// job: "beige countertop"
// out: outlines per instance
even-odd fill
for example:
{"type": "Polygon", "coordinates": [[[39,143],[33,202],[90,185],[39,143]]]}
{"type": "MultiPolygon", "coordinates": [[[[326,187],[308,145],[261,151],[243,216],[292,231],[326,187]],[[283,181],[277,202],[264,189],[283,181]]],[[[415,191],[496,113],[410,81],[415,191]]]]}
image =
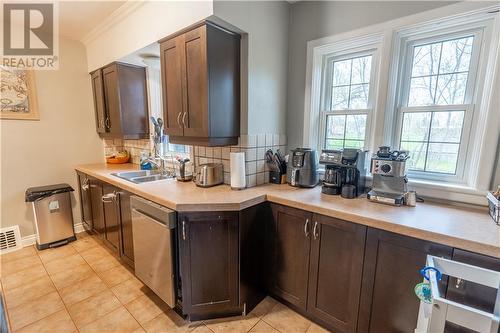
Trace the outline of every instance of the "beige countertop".
{"type": "Polygon", "coordinates": [[[495,224],[484,208],[473,209],[434,203],[418,203],[416,207],[394,207],[370,202],[366,198],[348,199],[322,194],[319,186],[313,189],[301,189],[283,185],[269,184],[234,192],[227,184],[204,189],[197,187],[192,182],[182,183],[171,179],[137,184],[115,177],[111,173],[123,171],[137,170],[137,166],[132,164],[112,165],[104,164],[77,165],[77,170],[177,211],[241,210],[262,202],[268,201],[290,206],[325,215],[405,235],[500,258],[500,227],[495,224]]]}

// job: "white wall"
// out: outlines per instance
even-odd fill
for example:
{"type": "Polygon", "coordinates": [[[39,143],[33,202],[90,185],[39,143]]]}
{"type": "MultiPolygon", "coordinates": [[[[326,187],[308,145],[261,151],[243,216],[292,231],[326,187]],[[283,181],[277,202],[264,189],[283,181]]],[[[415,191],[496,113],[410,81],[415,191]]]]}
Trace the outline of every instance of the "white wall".
{"type": "Polygon", "coordinates": [[[117,60],[162,38],[201,20],[213,14],[212,1],[158,1],[136,2],[132,1],[121,7],[115,12],[105,24],[97,28],[84,42],[87,48],[88,68],[89,72],[117,60]]]}
{"type": "Polygon", "coordinates": [[[290,6],[289,47],[288,100],[287,120],[286,124],[288,144],[289,148],[302,146],[303,136],[304,103],[305,89],[306,59],[307,42],[316,39],[341,33],[405,16],[442,6],[451,4],[453,2],[425,1],[377,1],[369,2],[347,1],[300,1],[290,6]]]}
{"type": "Polygon", "coordinates": [[[247,81],[242,83],[242,134],[250,134],[267,133],[284,134],[286,129],[286,106],[288,59],[288,32],[289,4],[284,1],[214,1],[214,15],[244,31],[242,42],[242,53],[248,57],[242,61],[242,66],[246,66],[247,73],[243,73],[243,79],[247,81]]]}
{"type": "Polygon", "coordinates": [[[81,222],[76,175],[74,168],[77,164],[103,162],[103,145],[96,132],[91,87],[84,47],[82,43],[60,38],[60,69],[55,71],[39,71],[35,72],[40,117],[40,121],[0,120],[1,172],[1,227],[19,224],[23,236],[34,234],[31,206],[24,202],[24,194],[27,187],[61,183],[69,183],[75,190],[73,197],[73,212],[75,224],[81,222]]]}

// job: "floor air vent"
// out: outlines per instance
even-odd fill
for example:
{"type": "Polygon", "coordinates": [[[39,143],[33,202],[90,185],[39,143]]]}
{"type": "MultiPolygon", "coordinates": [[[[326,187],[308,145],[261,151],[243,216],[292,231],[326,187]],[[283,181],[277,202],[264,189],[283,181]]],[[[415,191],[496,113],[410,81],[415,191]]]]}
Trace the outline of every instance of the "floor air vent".
{"type": "Polygon", "coordinates": [[[19,226],[15,225],[15,226],[8,227],[0,229],[0,254],[4,254],[22,248],[19,226]]]}

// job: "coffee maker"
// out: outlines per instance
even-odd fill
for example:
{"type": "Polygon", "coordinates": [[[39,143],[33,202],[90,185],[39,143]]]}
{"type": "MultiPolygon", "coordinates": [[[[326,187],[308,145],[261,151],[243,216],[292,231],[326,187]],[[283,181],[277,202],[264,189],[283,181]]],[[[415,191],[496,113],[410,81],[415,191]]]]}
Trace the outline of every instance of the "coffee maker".
{"type": "Polygon", "coordinates": [[[345,198],[354,198],[365,192],[365,180],[366,176],[365,161],[366,152],[361,150],[345,148],[340,150],[323,150],[320,156],[320,164],[325,165],[325,172],[322,189],[322,193],[332,195],[340,195],[345,198]]]}
{"type": "Polygon", "coordinates": [[[316,151],[308,148],[298,148],[291,150],[287,167],[287,183],[296,187],[305,187],[310,188],[315,187],[318,182],[317,168],[316,151]]]}
{"type": "Polygon", "coordinates": [[[391,151],[389,146],[381,146],[376,154],[372,156],[370,170],[373,176],[373,181],[372,190],[368,193],[367,198],[372,201],[398,206],[406,204],[405,199],[408,193],[407,183],[408,181],[406,174],[406,160],[410,157],[408,152],[403,150],[399,151],[391,151]]]}

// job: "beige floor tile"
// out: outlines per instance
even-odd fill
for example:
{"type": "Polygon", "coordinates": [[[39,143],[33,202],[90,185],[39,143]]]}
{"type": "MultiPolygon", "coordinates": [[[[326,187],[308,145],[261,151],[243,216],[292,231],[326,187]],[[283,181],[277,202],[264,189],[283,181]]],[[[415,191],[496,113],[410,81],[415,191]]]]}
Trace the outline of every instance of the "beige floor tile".
{"type": "Polygon", "coordinates": [[[213,331],[211,331],[208,327],[204,325],[201,325],[197,327],[191,332],[196,333],[213,333],[213,331]]]}
{"type": "Polygon", "coordinates": [[[204,322],[207,327],[212,331],[216,333],[247,333],[252,327],[256,325],[260,318],[250,314],[246,316],[238,316],[218,319],[208,320],[204,322]]]}
{"type": "Polygon", "coordinates": [[[111,288],[112,292],[115,294],[122,303],[122,304],[126,304],[140,296],[145,295],[150,292],[151,292],[149,288],[147,288],[144,284],[134,277],[134,278],[125,281],[111,288]]]}
{"type": "Polygon", "coordinates": [[[5,298],[8,308],[12,308],[35,299],[51,292],[56,291],[54,286],[50,278],[46,275],[39,278],[23,285],[17,288],[5,290],[5,298]]]}
{"type": "Polygon", "coordinates": [[[162,313],[153,319],[142,325],[147,333],[184,333],[193,331],[196,328],[201,325],[204,326],[199,322],[195,323],[191,323],[185,320],[172,310],[162,313]]]}
{"type": "Polygon", "coordinates": [[[265,315],[270,312],[273,307],[278,303],[276,300],[271,297],[267,296],[249,313],[259,317],[261,317],[265,315]]]}
{"type": "Polygon", "coordinates": [[[78,233],[76,233],[77,240],[78,240],[89,237],[96,237],[96,236],[89,232],[85,231],[78,233]]]}
{"type": "Polygon", "coordinates": [[[261,320],[248,332],[253,333],[279,333],[279,331],[275,329],[265,322],[261,320]]]}
{"type": "Polygon", "coordinates": [[[63,303],[57,292],[53,292],[40,297],[32,301],[8,310],[11,327],[15,331],[27,325],[35,322],[54,313],[64,309],[63,303]]]}
{"type": "Polygon", "coordinates": [[[121,265],[120,261],[114,257],[110,255],[94,261],[90,261],[89,264],[95,272],[102,272],[121,265]]]}
{"type": "Polygon", "coordinates": [[[86,279],[95,274],[91,267],[85,262],[83,264],[76,266],[69,270],[62,271],[54,274],[50,276],[56,287],[59,290],[72,285],[82,280],[86,279]]]}
{"type": "Polygon", "coordinates": [[[4,277],[21,271],[25,269],[31,268],[35,266],[40,264],[41,262],[38,256],[34,255],[23,257],[18,259],[1,263],[1,276],[4,277]]]}
{"type": "Polygon", "coordinates": [[[152,293],[147,294],[149,295],[144,295],[140,296],[134,300],[124,306],[127,308],[127,309],[139,323],[143,324],[154,318],[160,314],[160,313],[168,311],[169,309],[168,305],[163,302],[159,297],[152,293]]]}
{"type": "Polygon", "coordinates": [[[133,277],[134,277],[134,274],[128,270],[125,266],[120,265],[115,267],[114,267],[109,270],[98,272],[99,277],[105,282],[108,287],[112,287],[133,277]]]}
{"type": "Polygon", "coordinates": [[[31,282],[31,281],[39,279],[45,277],[43,276],[48,276],[46,271],[44,267],[41,262],[29,268],[25,269],[16,273],[1,278],[3,286],[6,290],[13,289],[22,286],[31,282]]]}
{"type": "Polygon", "coordinates": [[[109,257],[113,257],[112,256],[105,248],[100,245],[99,245],[83,251],[79,252],[82,257],[90,264],[94,262],[103,258],[109,257]]]}
{"type": "Polygon", "coordinates": [[[99,246],[99,241],[94,238],[95,237],[90,236],[86,236],[86,237],[81,238],[74,242],[70,243],[71,245],[76,251],[81,252],[88,250],[94,247],[99,246]]]}
{"type": "Polygon", "coordinates": [[[37,255],[37,252],[34,246],[29,246],[23,248],[0,256],[0,260],[2,264],[10,261],[17,260],[23,258],[37,255]]]}
{"type": "Polygon", "coordinates": [[[293,333],[305,333],[311,324],[311,322],[297,313],[285,306],[280,303],[277,303],[268,314],[263,317],[262,319],[271,326],[276,329],[282,332],[293,333]]]}
{"type": "Polygon", "coordinates": [[[63,288],[59,292],[65,304],[69,305],[76,303],[85,299],[91,296],[102,292],[108,289],[106,286],[95,273],[88,278],[80,281],[70,286],[63,288]]]}
{"type": "Polygon", "coordinates": [[[24,327],[14,333],[40,333],[44,332],[49,333],[69,333],[76,332],[76,328],[73,322],[65,309],[64,309],[46,317],[40,320],[29,325],[24,327]]]}
{"type": "Polygon", "coordinates": [[[122,305],[120,307],[97,320],[79,329],[80,333],[95,333],[99,332],[114,333],[124,333],[133,332],[139,328],[141,328],[139,324],[122,305]]]}
{"type": "Polygon", "coordinates": [[[68,257],[77,253],[76,251],[71,245],[67,244],[67,245],[55,248],[54,248],[38,251],[38,254],[43,263],[47,263],[53,260],[58,259],[64,258],[68,257]]]}
{"type": "Polygon", "coordinates": [[[328,333],[331,331],[329,331],[314,323],[313,322],[307,331],[307,333],[328,333]]]}
{"type": "Polygon", "coordinates": [[[77,266],[85,263],[82,257],[78,254],[74,254],[69,256],[53,260],[44,264],[45,267],[50,276],[51,275],[64,271],[69,271],[73,269],[73,268],[77,266]]]}
{"type": "Polygon", "coordinates": [[[76,325],[80,328],[88,324],[97,320],[121,306],[121,304],[111,291],[105,289],[104,291],[74,304],[68,306],[68,310],[76,325]]]}

